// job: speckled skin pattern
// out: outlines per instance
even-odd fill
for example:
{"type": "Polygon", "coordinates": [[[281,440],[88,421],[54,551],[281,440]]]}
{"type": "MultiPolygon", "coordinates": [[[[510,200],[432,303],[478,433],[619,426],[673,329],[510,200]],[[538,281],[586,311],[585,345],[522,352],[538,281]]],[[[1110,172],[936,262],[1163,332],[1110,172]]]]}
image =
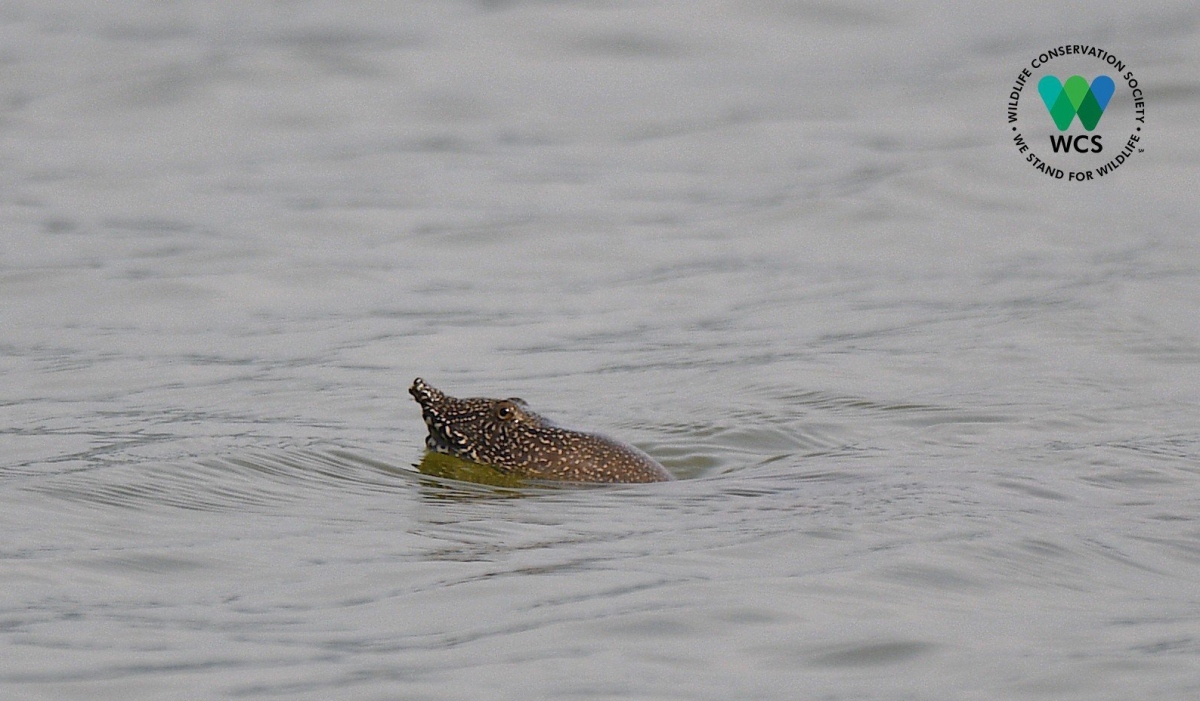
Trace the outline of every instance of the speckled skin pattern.
{"type": "Polygon", "coordinates": [[[409,391],[421,407],[424,420],[429,431],[425,444],[429,450],[494,467],[500,471],[530,478],[582,482],[633,483],[665,481],[675,479],[665,468],[638,449],[599,435],[562,428],[528,409],[527,403],[518,398],[501,399],[481,398],[458,399],[447,395],[417,377],[409,391]]]}

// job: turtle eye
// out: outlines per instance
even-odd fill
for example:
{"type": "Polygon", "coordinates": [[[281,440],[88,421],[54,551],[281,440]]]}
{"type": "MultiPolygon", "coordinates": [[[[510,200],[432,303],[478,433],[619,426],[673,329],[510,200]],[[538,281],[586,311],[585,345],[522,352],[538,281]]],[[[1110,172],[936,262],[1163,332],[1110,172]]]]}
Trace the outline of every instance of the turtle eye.
{"type": "Polygon", "coordinates": [[[511,401],[502,401],[497,404],[495,411],[495,414],[498,419],[506,421],[511,420],[516,417],[517,412],[516,408],[511,401]]]}

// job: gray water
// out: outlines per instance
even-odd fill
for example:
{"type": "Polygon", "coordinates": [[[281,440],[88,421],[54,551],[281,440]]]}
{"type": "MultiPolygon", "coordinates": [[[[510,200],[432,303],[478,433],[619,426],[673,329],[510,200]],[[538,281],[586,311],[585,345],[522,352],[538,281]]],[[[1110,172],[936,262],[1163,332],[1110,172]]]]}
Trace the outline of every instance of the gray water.
{"type": "Polygon", "coordinates": [[[49,1],[0,3],[0,698],[11,699],[1193,699],[1200,695],[1200,134],[1200,11],[1194,3],[957,4],[640,2],[177,3],[49,1]],[[521,396],[543,415],[637,443],[682,478],[674,483],[594,489],[500,489],[419,475],[424,426],[405,389],[418,374],[456,396],[521,396]],[[1145,150],[1099,183],[1059,183],[1022,162],[1003,117],[1011,79],[1040,50],[1076,40],[1117,52],[1141,75],[1148,94],[1145,150]]]}

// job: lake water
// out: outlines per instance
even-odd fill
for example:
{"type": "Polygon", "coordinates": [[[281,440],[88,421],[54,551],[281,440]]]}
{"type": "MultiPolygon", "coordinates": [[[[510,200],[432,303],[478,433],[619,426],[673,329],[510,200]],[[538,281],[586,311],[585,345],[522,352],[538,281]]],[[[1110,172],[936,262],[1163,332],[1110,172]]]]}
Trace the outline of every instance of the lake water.
{"type": "Polygon", "coordinates": [[[1196,699],[1200,685],[1200,18],[1195,2],[913,5],[864,2],[625,2],[169,3],[48,1],[0,3],[0,698],[23,699],[1196,699]],[[646,449],[682,479],[671,483],[591,489],[497,489],[418,474],[425,430],[406,388],[418,374],[455,396],[518,396],[562,424],[606,432],[646,449]],[[1005,118],[1005,98],[1018,71],[1045,48],[1079,41],[1120,54],[1147,90],[1144,151],[1096,183],[1061,183],[1024,163],[1005,118]]]}

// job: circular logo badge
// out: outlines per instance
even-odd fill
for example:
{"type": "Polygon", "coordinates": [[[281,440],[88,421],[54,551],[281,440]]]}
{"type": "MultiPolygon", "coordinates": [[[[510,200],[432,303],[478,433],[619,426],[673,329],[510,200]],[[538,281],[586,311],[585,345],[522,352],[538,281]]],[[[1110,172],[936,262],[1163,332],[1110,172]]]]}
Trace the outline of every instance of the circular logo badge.
{"type": "Polygon", "coordinates": [[[1144,92],[1133,70],[1120,58],[1098,47],[1083,45],[1062,45],[1037,54],[1018,74],[1008,95],[1007,118],[1015,147],[1030,166],[1045,176],[1070,182],[1088,182],[1110,176],[1134,155],[1143,151],[1146,104],[1144,92]]]}

